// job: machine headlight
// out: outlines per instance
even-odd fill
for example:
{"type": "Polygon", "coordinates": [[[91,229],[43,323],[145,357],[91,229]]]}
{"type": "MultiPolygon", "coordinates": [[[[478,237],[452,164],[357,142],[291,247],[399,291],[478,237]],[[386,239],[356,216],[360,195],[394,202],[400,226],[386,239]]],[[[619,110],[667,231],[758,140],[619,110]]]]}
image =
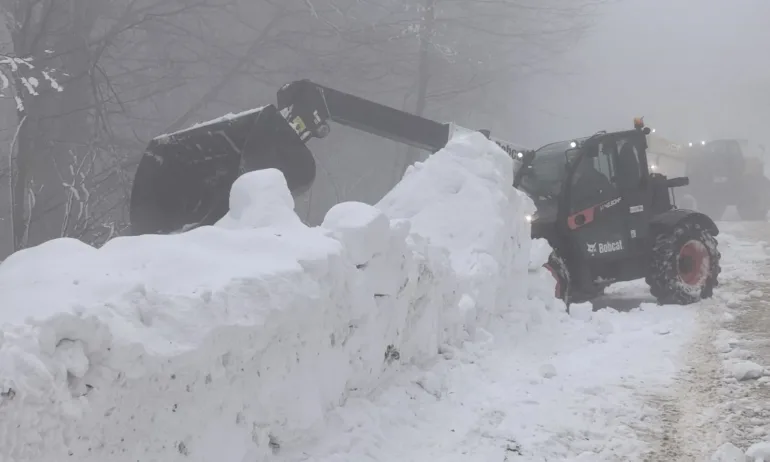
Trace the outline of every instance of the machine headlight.
{"type": "Polygon", "coordinates": [[[651,170],[657,170],[657,168],[658,168],[656,164],[651,164],[650,167],[651,170]]]}
{"type": "Polygon", "coordinates": [[[532,215],[526,215],[525,218],[528,223],[531,223],[533,218],[532,215]]]}

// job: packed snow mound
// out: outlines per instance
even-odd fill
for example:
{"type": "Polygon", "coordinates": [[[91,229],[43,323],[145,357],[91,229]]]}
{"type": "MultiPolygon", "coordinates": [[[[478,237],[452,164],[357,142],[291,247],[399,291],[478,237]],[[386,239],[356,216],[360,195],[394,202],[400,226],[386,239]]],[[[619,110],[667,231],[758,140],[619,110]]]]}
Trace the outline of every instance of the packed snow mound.
{"type": "Polygon", "coordinates": [[[391,218],[409,220],[415,239],[423,238],[433,245],[448,250],[452,267],[460,279],[459,289],[466,297],[467,306],[473,306],[470,316],[493,314],[498,309],[507,309],[512,301],[510,297],[520,297],[527,292],[527,273],[530,256],[530,226],[525,217],[535,212],[534,202],[513,186],[512,160],[494,143],[485,139],[479,132],[453,140],[450,147],[407,169],[403,180],[376,205],[391,218]]]}
{"type": "Polygon", "coordinates": [[[329,211],[321,227],[307,227],[294,215],[292,198],[280,171],[267,169],[242,176],[232,187],[229,212],[218,224],[181,234],[116,238],[98,250],[71,239],[60,239],[11,255],[0,267],[0,461],[133,461],[137,460],[192,461],[254,461],[297,444],[321,427],[328,412],[356,394],[368,394],[405,364],[429,361],[444,347],[474,336],[478,322],[527,298],[526,282],[529,260],[529,229],[523,217],[533,209],[530,201],[511,187],[512,160],[493,143],[476,133],[455,138],[445,149],[409,170],[400,184],[375,207],[359,203],[341,203],[329,211]]]}

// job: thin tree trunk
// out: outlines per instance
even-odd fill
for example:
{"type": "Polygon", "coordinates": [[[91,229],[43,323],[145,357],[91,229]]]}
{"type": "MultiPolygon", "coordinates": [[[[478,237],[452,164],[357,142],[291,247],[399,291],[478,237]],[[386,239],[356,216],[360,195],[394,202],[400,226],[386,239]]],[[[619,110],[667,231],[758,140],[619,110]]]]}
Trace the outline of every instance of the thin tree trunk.
{"type": "Polygon", "coordinates": [[[47,12],[51,22],[49,26],[60,33],[55,36],[46,32],[37,32],[35,28],[17,31],[14,35],[14,47],[18,55],[33,56],[36,69],[20,71],[44,83],[40,70],[50,67],[69,77],[60,83],[64,90],[59,92],[49,88],[38,88],[39,95],[28,95],[18,77],[16,92],[25,105],[19,112],[19,120],[25,120],[18,133],[13,207],[14,250],[36,245],[62,235],[62,224],[65,220],[66,208],[66,192],[63,184],[70,180],[70,166],[83,155],[93,132],[91,117],[94,105],[90,78],[91,58],[87,43],[87,34],[80,22],[77,14],[51,6],[47,12]],[[51,60],[44,51],[49,48],[56,48],[60,56],[51,60]],[[40,41],[33,40],[35,32],[41,34],[40,41]],[[35,43],[35,49],[26,48],[26,43],[35,43]]]}
{"type": "Polygon", "coordinates": [[[9,173],[9,187],[11,210],[11,219],[12,251],[19,250],[22,246],[22,241],[23,231],[16,223],[23,221],[23,215],[24,207],[23,205],[24,199],[23,195],[18,197],[19,191],[17,191],[18,177],[16,170],[18,163],[18,158],[17,151],[19,136],[26,120],[26,116],[22,116],[19,121],[9,149],[8,159],[9,173]]]}

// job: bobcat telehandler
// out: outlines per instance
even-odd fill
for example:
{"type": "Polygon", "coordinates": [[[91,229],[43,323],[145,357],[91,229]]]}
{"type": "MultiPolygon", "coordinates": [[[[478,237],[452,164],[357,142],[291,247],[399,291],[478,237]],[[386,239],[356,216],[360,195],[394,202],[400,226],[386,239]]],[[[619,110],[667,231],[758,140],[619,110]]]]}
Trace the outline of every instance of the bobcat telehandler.
{"type": "MultiPolygon", "coordinates": [[[[531,196],[538,211],[530,218],[533,238],[546,238],[554,250],[546,266],[556,279],[556,295],[567,303],[592,299],[611,283],[645,278],[659,303],[689,304],[711,296],[720,270],[716,236],[719,231],[713,220],[701,213],[675,208],[671,188],[687,185],[687,178],[669,178],[649,171],[646,154],[648,129],[637,118],[633,130],[610,133],[600,132],[586,138],[550,144],[534,151],[491,137],[488,131],[480,130],[514,159],[514,186],[531,196]]],[[[184,232],[195,227],[213,224],[227,213],[230,186],[241,173],[273,167],[282,171],[293,194],[300,194],[310,187],[315,177],[315,161],[306,144],[312,138],[325,138],[330,132],[329,120],[432,152],[442,149],[455,133],[470,130],[450,124],[429,120],[302,79],[283,86],[277,93],[277,104],[218,119],[151,140],[136,172],[130,206],[132,234],[184,232]]]]}

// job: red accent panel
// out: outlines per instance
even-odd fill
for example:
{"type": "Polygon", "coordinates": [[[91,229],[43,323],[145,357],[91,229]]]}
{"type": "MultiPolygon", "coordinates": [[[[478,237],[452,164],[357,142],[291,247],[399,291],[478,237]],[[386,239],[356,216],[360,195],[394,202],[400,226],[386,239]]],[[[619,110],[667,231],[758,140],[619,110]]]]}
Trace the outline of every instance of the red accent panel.
{"type": "Polygon", "coordinates": [[[577,229],[590,223],[594,220],[596,210],[600,204],[598,204],[576,213],[568,217],[568,225],[571,230],[577,229]],[[584,221],[580,224],[577,223],[577,219],[580,215],[584,217],[584,221]]]}

